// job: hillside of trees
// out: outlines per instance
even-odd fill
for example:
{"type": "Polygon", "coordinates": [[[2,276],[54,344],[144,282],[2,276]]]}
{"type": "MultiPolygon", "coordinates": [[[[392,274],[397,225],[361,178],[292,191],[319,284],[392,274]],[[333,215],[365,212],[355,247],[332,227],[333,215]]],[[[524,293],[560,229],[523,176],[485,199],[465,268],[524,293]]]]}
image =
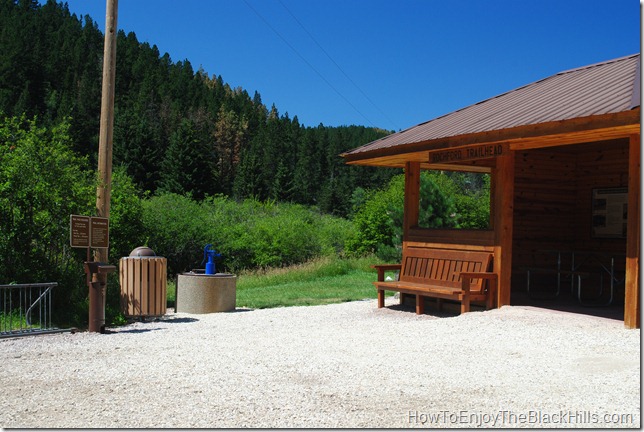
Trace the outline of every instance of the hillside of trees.
{"type": "MultiPolygon", "coordinates": [[[[174,193],[200,200],[207,196],[223,195],[238,200],[249,198],[314,205],[323,212],[345,217],[351,212],[353,191],[381,187],[398,171],[347,166],[339,156],[342,152],[387,135],[390,131],[353,125],[337,127],[301,125],[296,115],[281,114],[276,106],[266,107],[257,91],[251,96],[243,88],[232,88],[214,71],[194,70],[188,59],[174,62],[168,53],[160,53],[157,46],[139,42],[135,34],[118,31],[113,156],[114,167],[123,166],[141,193],[174,193]]],[[[37,118],[40,126],[55,126],[67,120],[74,151],[95,166],[98,147],[103,47],[103,34],[90,16],[78,17],[71,13],[65,4],[50,0],[42,6],[35,0],[0,0],[0,113],[3,117],[22,116],[37,118]]]]}

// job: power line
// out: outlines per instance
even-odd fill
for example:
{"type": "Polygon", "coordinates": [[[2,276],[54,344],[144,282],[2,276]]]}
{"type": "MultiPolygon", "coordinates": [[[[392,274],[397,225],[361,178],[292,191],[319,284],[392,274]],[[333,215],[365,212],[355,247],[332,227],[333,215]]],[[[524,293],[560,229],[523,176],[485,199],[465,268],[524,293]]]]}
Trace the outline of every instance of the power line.
{"type": "Polygon", "coordinates": [[[249,4],[248,0],[244,0],[245,3],[273,32],[312,70],[333,90],[349,105],[359,114],[370,124],[374,127],[378,127],[370,120],[341,93],[308,61],[298,52],[296,48],[271,25],[254,7],[249,4]]]}
{"type": "Polygon", "coordinates": [[[337,68],[354,86],[380,113],[384,115],[386,119],[398,129],[400,129],[396,123],[378,106],[373,101],[354,81],[340,66],[322,46],[308,30],[304,26],[293,13],[282,1],[283,0],[278,0],[282,6],[291,16],[298,24],[302,28],[318,47],[337,68]]]}

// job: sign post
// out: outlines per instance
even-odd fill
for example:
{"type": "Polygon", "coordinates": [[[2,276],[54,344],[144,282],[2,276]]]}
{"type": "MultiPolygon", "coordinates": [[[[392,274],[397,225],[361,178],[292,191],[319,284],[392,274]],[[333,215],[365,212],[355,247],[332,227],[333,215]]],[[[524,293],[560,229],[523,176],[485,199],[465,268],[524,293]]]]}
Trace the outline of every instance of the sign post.
{"type": "Polygon", "coordinates": [[[105,282],[108,274],[117,268],[102,262],[95,262],[90,259],[90,249],[108,250],[109,244],[109,218],[75,215],[70,215],[70,246],[76,248],[85,248],[87,252],[87,259],[84,265],[89,291],[89,332],[104,332],[105,318],[105,282]]]}

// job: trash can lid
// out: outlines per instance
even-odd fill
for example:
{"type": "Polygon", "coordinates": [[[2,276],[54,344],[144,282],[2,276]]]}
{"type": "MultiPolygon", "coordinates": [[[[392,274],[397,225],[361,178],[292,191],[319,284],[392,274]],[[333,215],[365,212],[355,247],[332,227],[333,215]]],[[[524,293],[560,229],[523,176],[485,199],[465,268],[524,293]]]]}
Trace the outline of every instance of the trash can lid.
{"type": "Polygon", "coordinates": [[[142,246],[136,248],[132,250],[129,256],[132,257],[156,256],[155,252],[150,248],[146,246],[142,246]]]}

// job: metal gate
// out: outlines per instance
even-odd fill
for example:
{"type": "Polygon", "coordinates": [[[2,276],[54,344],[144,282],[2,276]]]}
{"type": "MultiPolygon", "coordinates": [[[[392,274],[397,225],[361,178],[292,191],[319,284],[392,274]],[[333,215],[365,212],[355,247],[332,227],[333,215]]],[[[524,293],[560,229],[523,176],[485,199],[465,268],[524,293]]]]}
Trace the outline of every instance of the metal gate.
{"type": "Polygon", "coordinates": [[[54,327],[51,320],[52,309],[51,294],[53,288],[57,286],[57,282],[45,283],[0,285],[0,299],[2,303],[0,311],[0,338],[12,337],[68,331],[72,331],[74,329],[59,329],[54,327]]]}

